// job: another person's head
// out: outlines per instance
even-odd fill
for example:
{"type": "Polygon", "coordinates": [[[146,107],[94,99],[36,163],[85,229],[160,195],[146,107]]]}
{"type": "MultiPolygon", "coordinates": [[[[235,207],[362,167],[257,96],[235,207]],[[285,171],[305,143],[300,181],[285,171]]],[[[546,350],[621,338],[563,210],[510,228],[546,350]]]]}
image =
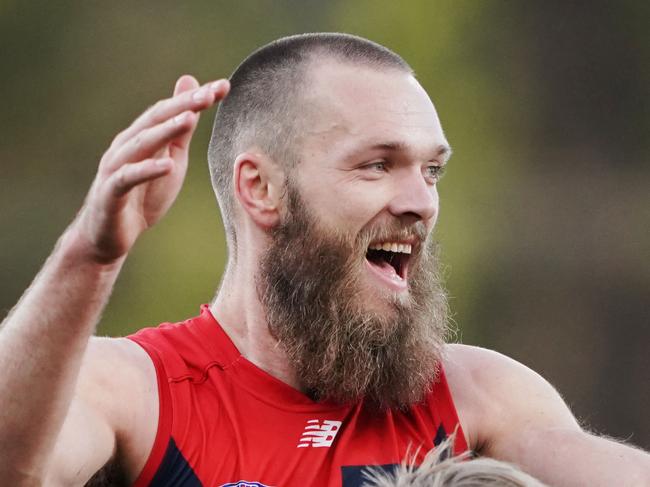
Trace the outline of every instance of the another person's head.
{"type": "Polygon", "coordinates": [[[541,482],[522,471],[514,465],[488,458],[469,459],[469,452],[458,456],[452,456],[453,436],[426,455],[421,465],[417,466],[403,464],[399,466],[392,472],[388,472],[377,469],[366,474],[367,480],[363,487],[546,487],[541,482]]]}
{"type": "Polygon", "coordinates": [[[435,378],[446,327],[446,299],[438,277],[431,233],[438,215],[437,179],[450,151],[432,103],[406,63],[398,55],[370,41],[345,34],[309,34],[281,39],[259,49],[246,59],[231,77],[231,91],[217,113],[209,154],[212,179],[222,211],[229,246],[231,266],[252,255],[256,258],[258,292],[271,330],[299,372],[302,385],[317,397],[348,401],[365,397],[384,407],[404,407],[420,399],[435,378]]]}

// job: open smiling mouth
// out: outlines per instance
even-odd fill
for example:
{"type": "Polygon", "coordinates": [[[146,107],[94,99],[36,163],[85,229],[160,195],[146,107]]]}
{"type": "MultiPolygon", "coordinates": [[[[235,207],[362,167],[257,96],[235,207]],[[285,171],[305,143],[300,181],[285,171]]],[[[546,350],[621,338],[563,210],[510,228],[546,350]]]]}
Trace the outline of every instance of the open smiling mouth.
{"type": "Polygon", "coordinates": [[[407,243],[389,242],[378,242],[370,245],[366,254],[366,259],[370,267],[378,277],[385,279],[390,284],[396,286],[401,289],[406,287],[406,282],[408,274],[408,265],[411,255],[412,245],[407,243]]]}

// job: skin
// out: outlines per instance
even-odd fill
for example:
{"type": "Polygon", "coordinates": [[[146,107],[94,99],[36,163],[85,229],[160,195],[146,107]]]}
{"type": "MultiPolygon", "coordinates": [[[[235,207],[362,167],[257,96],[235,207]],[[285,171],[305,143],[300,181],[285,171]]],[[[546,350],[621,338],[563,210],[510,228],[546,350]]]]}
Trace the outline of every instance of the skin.
{"type": "MultiPolygon", "coordinates": [[[[180,189],[185,172],[188,146],[200,112],[227,94],[227,83],[205,88],[203,99],[193,100],[199,84],[192,77],[181,77],[172,99],[158,103],[117,137],[101,161],[98,175],[78,216],[59,241],[50,259],[3,325],[0,335],[0,390],[7,393],[0,394],[0,477],[10,485],[82,485],[111,458],[119,462],[128,480],[133,481],[143,467],[155,437],[158,409],[155,371],[145,352],[129,340],[90,338],[122,264],[138,236],[166,212],[180,189]],[[40,363],[52,364],[44,375],[40,363]],[[181,113],[185,118],[172,122],[181,113]]],[[[324,228],[344,228],[354,234],[367,225],[384,223],[394,219],[423,223],[432,232],[439,210],[435,173],[446,161],[447,142],[430,99],[412,76],[398,71],[379,71],[332,62],[313,68],[311,95],[324,108],[305,134],[301,161],[291,175],[324,228]]],[[[498,353],[476,347],[449,345],[443,360],[462,426],[471,449],[515,464],[552,485],[650,485],[650,456],[644,452],[584,433],[559,395],[544,379],[526,367],[498,353]]],[[[237,157],[234,166],[235,197],[239,205],[237,226],[239,245],[211,309],[244,356],[279,379],[297,388],[296,375],[267,330],[253,283],[259,259],[268,241],[268,230],[279,222],[285,211],[282,167],[253,146],[237,157]]],[[[383,310],[391,293],[409,293],[393,289],[368,271],[360,291],[370,307],[383,310]]]]}

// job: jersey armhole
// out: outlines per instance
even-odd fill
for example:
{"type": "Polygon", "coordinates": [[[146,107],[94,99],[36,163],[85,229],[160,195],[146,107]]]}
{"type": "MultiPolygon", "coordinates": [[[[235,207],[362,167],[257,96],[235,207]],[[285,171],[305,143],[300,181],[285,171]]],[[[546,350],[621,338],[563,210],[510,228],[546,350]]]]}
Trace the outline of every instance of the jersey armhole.
{"type": "Polygon", "coordinates": [[[444,392],[444,400],[447,407],[443,407],[441,417],[442,415],[443,424],[450,425],[455,425],[455,430],[449,432],[455,434],[454,443],[454,454],[457,455],[469,450],[469,448],[464,431],[462,427],[454,401],[449,387],[444,369],[441,363],[439,374],[439,384],[441,385],[444,392]]]}
{"type": "Polygon", "coordinates": [[[145,487],[149,485],[161,464],[171,437],[172,413],[171,395],[166,372],[163,363],[155,349],[150,344],[141,343],[137,336],[130,336],[129,338],[143,348],[147,353],[153,362],[156,372],[158,392],[159,412],[158,422],[156,434],[153,445],[144,467],[133,484],[133,487],[145,487]]]}

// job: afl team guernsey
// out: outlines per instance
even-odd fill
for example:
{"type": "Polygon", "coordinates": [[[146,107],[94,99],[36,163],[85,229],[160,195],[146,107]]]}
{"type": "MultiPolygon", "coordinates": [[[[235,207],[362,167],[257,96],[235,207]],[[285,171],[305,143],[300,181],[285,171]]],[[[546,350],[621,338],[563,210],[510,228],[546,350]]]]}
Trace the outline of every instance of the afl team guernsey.
{"type": "Polygon", "coordinates": [[[424,402],[405,411],[378,411],[361,403],[345,405],[315,401],[267,373],[243,357],[212,315],[208,306],[203,305],[199,316],[177,324],[165,323],[155,328],[146,328],[129,337],[145,349],[155,366],[158,381],[160,414],[156,438],[146,465],[135,483],[135,487],[196,487],[200,486],[255,487],[273,486],[360,487],[364,481],[364,470],[371,468],[392,469],[410,455],[417,454],[415,461],[419,463],[426,452],[457,430],[455,448],[457,454],[467,449],[443,370],[424,402]]]}

